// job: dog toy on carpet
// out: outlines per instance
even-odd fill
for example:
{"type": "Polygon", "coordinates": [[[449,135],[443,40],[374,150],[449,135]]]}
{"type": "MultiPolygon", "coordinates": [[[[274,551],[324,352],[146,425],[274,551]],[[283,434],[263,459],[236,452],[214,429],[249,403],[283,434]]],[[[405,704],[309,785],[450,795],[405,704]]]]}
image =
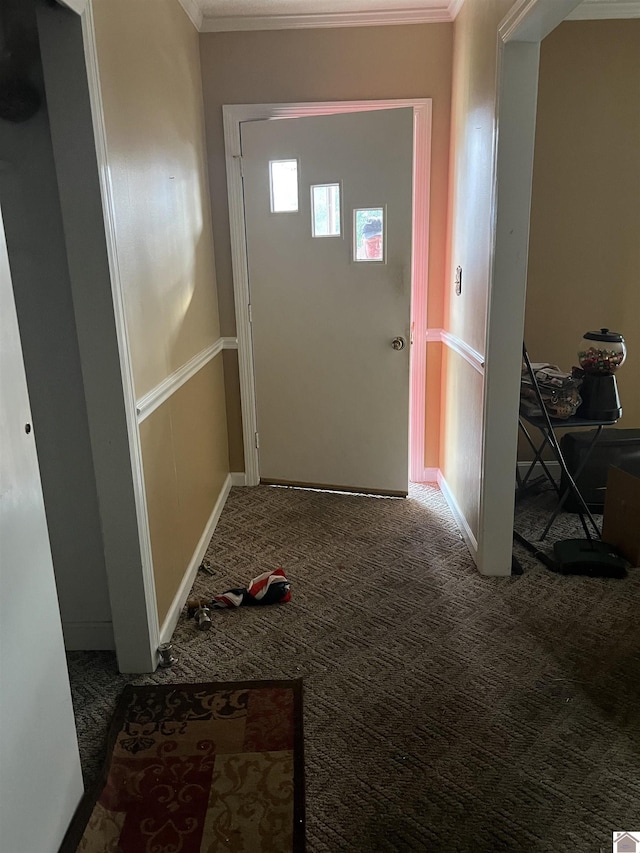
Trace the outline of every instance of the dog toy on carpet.
{"type": "Polygon", "coordinates": [[[210,609],[222,609],[243,606],[249,606],[264,605],[287,602],[291,600],[290,584],[282,568],[270,572],[266,572],[253,579],[246,588],[235,588],[214,596],[210,599],[200,598],[189,599],[187,603],[188,617],[196,617],[199,627],[203,630],[210,627],[210,620],[206,611],[210,609]]]}

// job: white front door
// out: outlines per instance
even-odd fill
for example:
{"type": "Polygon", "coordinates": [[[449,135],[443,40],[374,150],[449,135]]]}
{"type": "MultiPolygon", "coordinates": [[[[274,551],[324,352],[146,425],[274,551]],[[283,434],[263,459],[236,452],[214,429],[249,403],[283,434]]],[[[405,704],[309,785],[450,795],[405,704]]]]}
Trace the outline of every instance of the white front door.
{"type": "Polygon", "coordinates": [[[408,484],[408,450],[413,144],[413,109],[402,108],[369,112],[241,123],[246,232],[256,392],[259,468],[261,481],[406,495],[408,484]]]}
{"type": "Polygon", "coordinates": [[[8,853],[56,853],[83,791],[74,718],[43,498],[3,226],[0,216],[0,840],[0,848],[8,853]]]}

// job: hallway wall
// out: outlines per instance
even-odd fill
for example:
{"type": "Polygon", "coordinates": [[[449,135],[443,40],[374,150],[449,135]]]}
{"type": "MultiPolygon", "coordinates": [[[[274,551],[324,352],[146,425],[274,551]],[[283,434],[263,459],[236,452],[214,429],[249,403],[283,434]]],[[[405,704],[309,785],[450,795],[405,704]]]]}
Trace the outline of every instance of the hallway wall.
{"type": "Polygon", "coordinates": [[[207,172],[198,34],[177,0],[93,0],[95,28],[107,140],[107,152],[114,203],[119,266],[122,284],[136,398],[155,393],[169,382],[171,393],[142,421],[140,430],[159,619],[162,625],[223,488],[229,470],[222,356],[206,356],[220,336],[207,172]],[[192,359],[203,356],[203,365],[181,386],[176,376],[192,359]]]}
{"type": "MultiPolygon", "coordinates": [[[[484,354],[494,233],[492,213],[496,124],[496,79],[498,44],[498,25],[513,4],[513,0],[466,0],[454,23],[453,97],[452,108],[449,235],[449,251],[444,302],[444,328],[479,353],[484,354]],[[457,296],[453,287],[454,269],[459,265],[463,268],[462,294],[457,296]]],[[[443,371],[443,412],[441,468],[452,495],[471,535],[478,541],[482,535],[480,528],[480,496],[482,469],[484,367],[472,365],[456,352],[447,351],[443,371]]]]}

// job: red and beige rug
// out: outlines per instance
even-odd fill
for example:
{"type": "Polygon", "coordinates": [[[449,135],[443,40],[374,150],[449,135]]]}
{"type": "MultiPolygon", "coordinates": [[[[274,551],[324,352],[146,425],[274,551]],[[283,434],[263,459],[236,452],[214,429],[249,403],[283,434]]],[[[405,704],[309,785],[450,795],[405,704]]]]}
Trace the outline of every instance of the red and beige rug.
{"type": "Polygon", "coordinates": [[[232,853],[292,853],[304,850],[304,800],[301,680],[177,685],[127,686],[118,703],[108,741],[108,754],[99,788],[82,800],[59,853],[232,853]]]}

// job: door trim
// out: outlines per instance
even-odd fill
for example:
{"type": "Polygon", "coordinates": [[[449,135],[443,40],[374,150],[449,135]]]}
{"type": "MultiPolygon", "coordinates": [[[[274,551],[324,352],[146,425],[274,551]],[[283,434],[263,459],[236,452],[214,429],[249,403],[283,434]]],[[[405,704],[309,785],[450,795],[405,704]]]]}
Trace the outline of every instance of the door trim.
{"type": "Polygon", "coordinates": [[[498,41],[491,214],[493,238],[486,332],[480,499],[479,506],[478,547],[475,557],[481,575],[510,576],[513,545],[514,485],[517,455],[517,431],[521,370],[521,350],[524,325],[537,96],[540,41],[578,6],[579,0],[518,0],[496,30],[498,41]]]}
{"type": "Polygon", "coordinates": [[[116,650],[121,671],[154,671],[157,665],[160,629],[157,606],[148,514],[129,340],[125,314],[123,288],[120,272],[115,226],[115,213],[107,148],[107,141],[92,4],[91,0],[67,4],[80,15],[87,71],[87,81],[90,99],[105,230],[104,230],[111,281],[115,323],[121,369],[125,415],[128,435],[133,487],[137,518],[142,578],[142,584],[124,584],[121,578],[109,578],[109,584],[113,623],[120,622],[122,630],[116,633],[116,650]],[[145,648],[137,648],[136,633],[125,630],[133,608],[139,613],[139,619],[146,622],[149,640],[145,648]]]}
{"type": "Polygon", "coordinates": [[[259,484],[258,452],[255,443],[257,427],[252,343],[249,310],[248,262],[246,244],[241,158],[240,123],[248,121],[316,116],[412,107],[414,114],[411,321],[413,343],[410,362],[410,451],[410,479],[420,481],[424,470],[425,411],[426,393],[426,353],[430,180],[432,99],[394,99],[389,100],[339,101],[306,103],[223,105],[223,117],[235,310],[239,368],[246,484],[250,486],[259,484]]]}

